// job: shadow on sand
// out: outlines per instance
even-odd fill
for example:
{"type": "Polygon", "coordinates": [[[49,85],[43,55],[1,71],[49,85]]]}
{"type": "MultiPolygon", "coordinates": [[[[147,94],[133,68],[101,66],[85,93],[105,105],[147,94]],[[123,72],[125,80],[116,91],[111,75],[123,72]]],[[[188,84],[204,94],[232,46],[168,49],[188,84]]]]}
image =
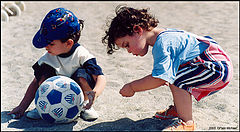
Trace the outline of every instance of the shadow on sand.
{"type": "MultiPolygon", "coordinates": [[[[164,129],[167,126],[175,120],[163,120],[165,121],[155,119],[153,118],[147,118],[140,120],[135,121],[128,118],[123,118],[118,120],[110,122],[102,122],[94,124],[83,129],[78,131],[160,131],[164,129]]],[[[77,121],[65,124],[54,124],[48,123],[43,120],[33,120],[29,119],[24,116],[19,119],[12,119],[10,115],[6,114],[10,111],[2,111],[1,114],[1,124],[4,123],[8,123],[8,128],[12,128],[19,129],[25,131],[73,131],[73,126],[77,125],[77,121]],[[9,120],[14,120],[12,121],[9,120]]]]}
{"type": "Polygon", "coordinates": [[[92,131],[96,130],[101,131],[159,131],[163,130],[167,126],[175,120],[167,120],[163,121],[152,118],[146,118],[141,120],[135,121],[132,120],[128,118],[124,118],[111,122],[104,122],[93,125],[86,128],[81,131],[92,131]]]}
{"type": "MultiPolygon", "coordinates": [[[[2,111],[1,114],[1,124],[4,123],[9,123],[7,127],[9,128],[13,128],[18,129],[25,131],[59,131],[71,131],[73,130],[73,126],[77,124],[77,122],[76,121],[69,123],[64,124],[60,124],[48,123],[43,120],[32,120],[25,117],[27,116],[24,116],[19,119],[11,119],[13,118],[9,115],[6,114],[11,111],[2,111]],[[10,120],[14,120],[12,121],[10,123],[10,120]]],[[[26,112],[25,113],[26,115],[26,112]]]]}

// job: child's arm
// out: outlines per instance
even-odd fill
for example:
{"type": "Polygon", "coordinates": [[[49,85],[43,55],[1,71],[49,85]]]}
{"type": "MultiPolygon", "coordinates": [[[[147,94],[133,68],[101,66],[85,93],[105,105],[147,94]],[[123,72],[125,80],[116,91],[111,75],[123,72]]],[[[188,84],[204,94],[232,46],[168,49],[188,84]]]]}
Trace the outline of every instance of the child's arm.
{"type": "Polygon", "coordinates": [[[91,108],[91,107],[95,100],[103,91],[105,87],[106,83],[106,79],[104,75],[93,75],[93,77],[96,82],[96,84],[93,90],[91,91],[86,92],[88,96],[89,100],[89,103],[84,107],[87,109],[91,108]]]}
{"type": "Polygon", "coordinates": [[[35,97],[36,90],[37,90],[39,85],[36,79],[35,77],[29,86],[26,92],[24,97],[19,105],[10,112],[9,111],[8,115],[13,114],[15,114],[16,117],[14,118],[19,118],[24,115],[24,113],[31,103],[35,97]]]}
{"type": "Polygon", "coordinates": [[[168,83],[164,80],[157,78],[152,77],[152,75],[149,75],[145,77],[138,80],[136,80],[127,84],[126,83],[120,91],[120,94],[125,97],[130,97],[134,95],[135,93],[136,92],[148,90],[156,88],[163,85],[168,85],[168,83]]]}
{"type": "Polygon", "coordinates": [[[104,75],[97,75],[99,76],[94,75],[92,76],[96,76],[96,84],[94,89],[93,90],[95,93],[96,91],[96,97],[98,97],[103,91],[105,87],[106,83],[106,79],[104,75]]]}

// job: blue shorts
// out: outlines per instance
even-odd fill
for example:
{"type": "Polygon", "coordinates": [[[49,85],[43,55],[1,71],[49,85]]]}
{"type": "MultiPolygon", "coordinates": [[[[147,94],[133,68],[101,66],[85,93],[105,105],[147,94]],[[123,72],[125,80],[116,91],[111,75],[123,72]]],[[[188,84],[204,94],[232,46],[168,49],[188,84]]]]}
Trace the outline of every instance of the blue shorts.
{"type": "Polygon", "coordinates": [[[92,74],[89,74],[86,69],[82,68],[78,68],[73,74],[71,77],[73,80],[79,83],[82,83],[80,82],[79,81],[80,76],[81,77],[85,79],[88,83],[91,88],[94,89],[96,83],[92,76],[92,74]]]}

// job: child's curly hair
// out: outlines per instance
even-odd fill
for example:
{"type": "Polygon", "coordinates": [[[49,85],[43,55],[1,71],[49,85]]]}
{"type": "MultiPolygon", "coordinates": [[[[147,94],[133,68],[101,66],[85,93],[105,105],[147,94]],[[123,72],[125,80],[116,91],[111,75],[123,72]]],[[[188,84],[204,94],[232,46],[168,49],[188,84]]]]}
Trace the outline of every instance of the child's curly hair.
{"type": "Polygon", "coordinates": [[[108,51],[106,52],[109,54],[111,54],[117,49],[115,44],[115,40],[118,38],[123,37],[127,35],[131,36],[134,32],[133,29],[134,25],[140,26],[142,28],[148,31],[152,30],[152,28],[157,27],[157,26],[159,22],[157,19],[148,13],[149,8],[145,9],[135,9],[133,8],[120,5],[115,8],[116,17],[113,18],[110,25],[108,24],[109,29],[105,31],[106,35],[102,38],[102,43],[107,44],[108,51]]]}

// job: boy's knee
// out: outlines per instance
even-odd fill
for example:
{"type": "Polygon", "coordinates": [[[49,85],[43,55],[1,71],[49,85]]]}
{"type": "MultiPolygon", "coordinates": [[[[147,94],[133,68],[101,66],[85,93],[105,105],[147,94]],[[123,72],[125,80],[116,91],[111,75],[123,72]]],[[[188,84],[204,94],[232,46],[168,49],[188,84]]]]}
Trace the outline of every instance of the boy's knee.
{"type": "Polygon", "coordinates": [[[85,84],[89,85],[88,84],[85,78],[81,77],[79,77],[78,80],[78,84],[81,85],[87,85],[85,84]]]}
{"type": "Polygon", "coordinates": [[[77,83],[79,84],[83,91],[88,91],[92,90],[86,79],[82,77],[79,77],[77,83]]]}

